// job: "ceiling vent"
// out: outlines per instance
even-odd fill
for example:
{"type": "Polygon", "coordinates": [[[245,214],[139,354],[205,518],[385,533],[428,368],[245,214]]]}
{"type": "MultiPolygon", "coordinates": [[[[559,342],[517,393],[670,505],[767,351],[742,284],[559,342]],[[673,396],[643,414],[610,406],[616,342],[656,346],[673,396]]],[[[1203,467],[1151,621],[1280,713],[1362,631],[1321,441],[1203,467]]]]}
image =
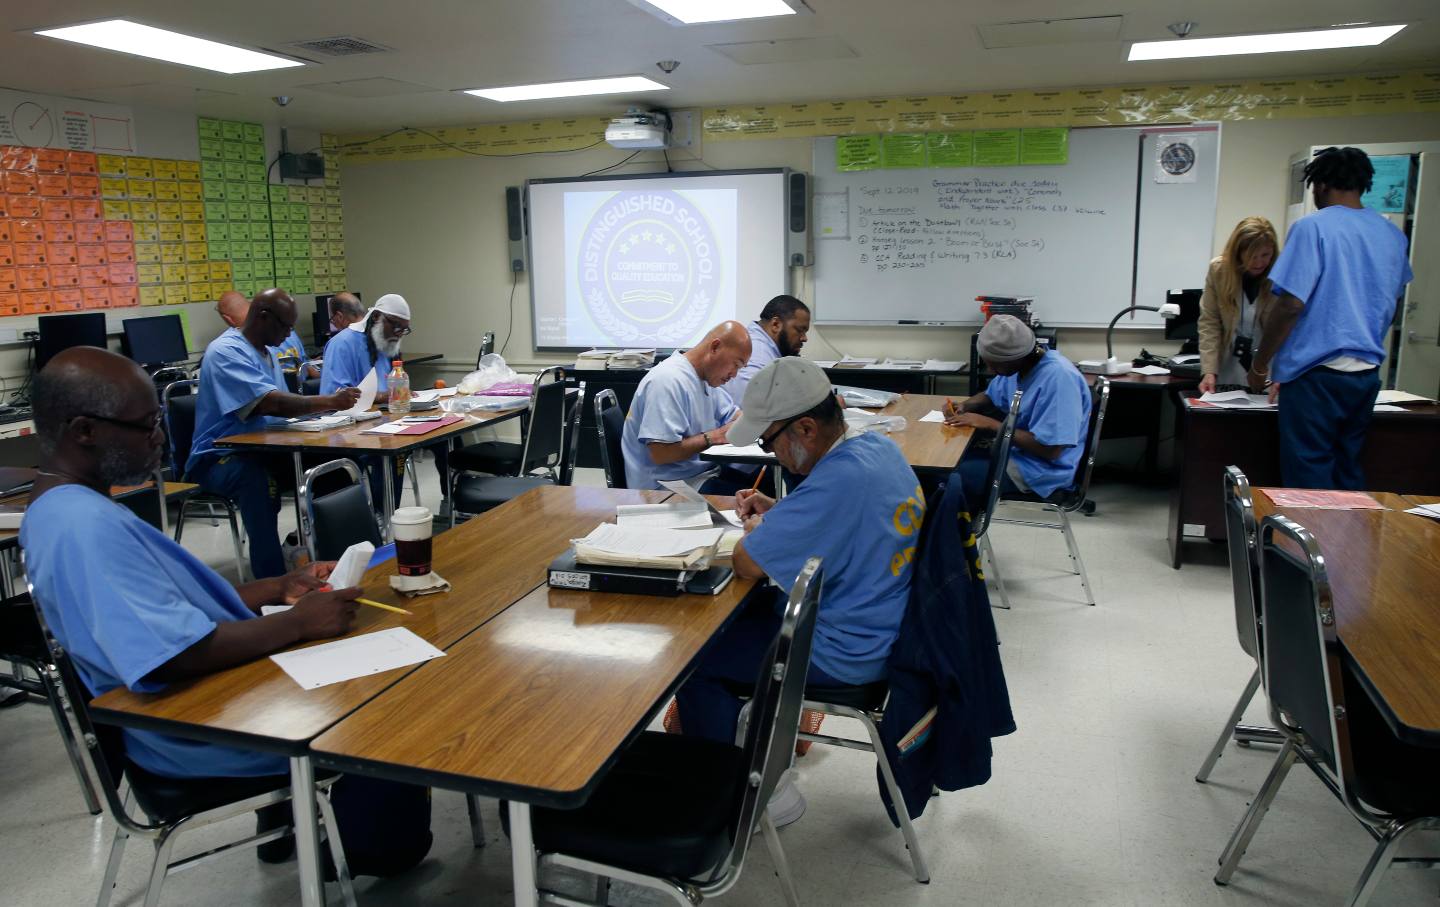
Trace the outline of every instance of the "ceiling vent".
{"type": "Polygon", "coordinates": [[[983,48],[994,49],[1045,46],[1116,41],[1120,40],[1123,15],[1102,16],[1062,19],[1033,20],[981,25],[977,27],[983,48]]]}
{"type": "Polygon", "coordinates": [[[293,42],[291,46],[316,53],[337,57],[388,52],[394,49],[351,36],[338,36],[307,41],[293,42]]]}

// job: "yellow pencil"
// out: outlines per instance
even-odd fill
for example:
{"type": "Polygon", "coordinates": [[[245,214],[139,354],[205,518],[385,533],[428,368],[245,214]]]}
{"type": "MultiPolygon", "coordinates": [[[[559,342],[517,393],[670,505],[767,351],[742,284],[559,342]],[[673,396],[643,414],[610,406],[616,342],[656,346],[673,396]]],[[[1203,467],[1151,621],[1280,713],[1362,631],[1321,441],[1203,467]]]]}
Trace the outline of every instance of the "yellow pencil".
{"type": "Polygon", "coordinates": [[[364,598],[358,598],[354,599],[361,604],[366,605],[401,614],[412,615],[411,611],[391,605],[364,598]]]}
{"type": "Polygon", "coordinates": [[[769,466],[762,466],[762,468],[758,473],[754,482],[752,485],[752,491],[757,491],[760,483],[764,477],[765,473],[769,466]]]}

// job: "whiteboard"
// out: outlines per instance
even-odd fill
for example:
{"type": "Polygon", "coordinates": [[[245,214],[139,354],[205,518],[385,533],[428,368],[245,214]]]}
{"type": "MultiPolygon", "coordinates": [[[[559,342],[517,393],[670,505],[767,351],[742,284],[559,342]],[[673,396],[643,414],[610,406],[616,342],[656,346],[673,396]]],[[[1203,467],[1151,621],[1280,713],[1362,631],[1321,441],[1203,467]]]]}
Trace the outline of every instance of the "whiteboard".
{"type": "MultiPolygon", "coordinates": [[[[1141,128],[1072,129],[1067,165],[836,172],[833,137],[814,141],[815,316],[818,322],[865,324],[979,324],[978,295],[1033,295],[1037,317],[1051,326],[1103,326],[1135,296],[1143,304],[1160,304],[1166,288],[1201,286],[1212,249],[1218,136],[1212,128],[1195,131],[1197,156],[1192,182],[1156,183],[1152,178],[1151,137],[1141,128]]],[[[1161,319],[1144,313],[1129,325],[1155,326],[1161,319]]]]}

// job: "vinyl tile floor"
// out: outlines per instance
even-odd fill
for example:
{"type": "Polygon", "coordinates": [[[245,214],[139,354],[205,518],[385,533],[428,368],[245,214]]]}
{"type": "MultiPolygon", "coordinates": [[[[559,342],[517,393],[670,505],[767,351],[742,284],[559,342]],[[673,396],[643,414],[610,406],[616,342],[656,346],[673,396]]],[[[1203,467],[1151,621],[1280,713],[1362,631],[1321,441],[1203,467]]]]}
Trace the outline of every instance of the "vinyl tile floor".
{"type": "MultiPolygon", "coordinates": [[[[1291,773],[1229,887],[1213,885],[1217,856],[1273,761],[1274,749],[1228,747],[1207,785],[1192,778],[1254,666],[1237,646],[1224,549],[1191,542],[1183,569],[1169,568],[1165,536],[1165,491],[1110,483],[1092,489],[1099,513],[1074,522],[1098,604],[1087,606],[1058,532],[1001,524],[993,530],[994,546],[1015,607],[995,612],[1018,732],[995,741],[993,778],[984,786],[934,798],[916,825],[933,878],[927,886],[914,882],[900,833],[889,825],[876,793],[874,758],[866,753],[817,746],[797,762],[799,787],[809,803],[805,816],[780,834],[806,905],[1297,905],[1343,904],[1371,852],[1371,838],[1302,765],[1291,773]]],[[[47,709],[36,702],[0,711],[0,904],[93,904],[114,828],[87,814],[47,709]]],[[[357,881],[362,905],[502,905],[512,903],[509,851],[493,801],[484,804],[486,846],[473,847],[462,795],[434,792],[434,847],[423,865],[401,879],[357,881]]],[[[296,864],[263,865],[243,852],[169,879],[162,900],[167,905],[277,905],[298,903],[296,864]]],[[[1373,904],[1389,907],[1440,904],[1437,874],[1398,866],[1388,873],[1373,904]]],[[[720,902],[741,905],[783,904],[768,855],[758,839],[742,879],[720,902]]],[[[185,544],[222,572],[232,574],[228,529],[198,519],[188,526],[185,544]]],[[[133,843],[125,858],[112,904],[141,904],[149,848],[133,843]]],[[[254,828],[246,819],[181,838],[180,853],[195,853],[254,828]]],[[[670,904],[652,892],[617,883],[610,904],[670,904]]],[[[433,466],[421,463],[422,498],[433,507],[440,496],[433,466]]],[[[1440,854],[1440,835],[1414,838],[1407,852],[1440,854]]],[[[825,729],[859,736],[858,725],[830,718],[825,729]]],[[[575,876],[555,883],[583,892],[589,881],[575,876]]],[[[1246,721],[1265,724],[1263,705],[1255,703],[1246,721]]],[[[602,484],[597,470],[580,470],[579,482],[602,484]]]]}

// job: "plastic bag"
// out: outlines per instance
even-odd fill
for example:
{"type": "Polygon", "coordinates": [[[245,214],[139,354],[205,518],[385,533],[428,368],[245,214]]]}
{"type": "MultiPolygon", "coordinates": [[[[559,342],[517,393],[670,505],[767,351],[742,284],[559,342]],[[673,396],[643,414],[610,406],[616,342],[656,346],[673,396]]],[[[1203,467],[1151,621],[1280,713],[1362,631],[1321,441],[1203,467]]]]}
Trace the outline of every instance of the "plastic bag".
{"type": "Polygon", "coordinates": [[[877,431],[887,433],[906,431],[907,421],[903,416],[871,414],[855,409],[846,409],[843,414],[848,428],[864,432],[870,432],[877,431]]]}
{"type": "Polygon", "coordinates": [[[481,393],[493,385],[518,381],[519,377],[500,355],[491,353],[480,357],[478,368],[465,376],[458,385],[458,393],[462,395],[473,395],[481,393]]]}

